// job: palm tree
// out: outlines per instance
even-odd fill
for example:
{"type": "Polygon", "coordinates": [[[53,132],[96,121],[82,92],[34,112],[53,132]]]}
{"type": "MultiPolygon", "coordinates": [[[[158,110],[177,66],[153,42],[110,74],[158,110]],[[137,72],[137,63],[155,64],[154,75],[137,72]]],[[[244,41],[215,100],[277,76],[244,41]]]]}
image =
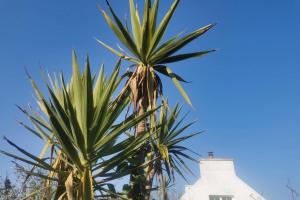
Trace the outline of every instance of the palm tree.
{"type": "MultiPolygon", "coordinates": [[[[106,21],[117,37],[128,51],[126,53],[123,49],[117,50],[102,41],[98,40],[99,43],[113,53],[124,59],[133,63],[134,70],[130,74],[124,90],[129,86],[131,93],[131,100],[138,117],[149,109],[155,108],[157,103],[157,99],[162,96],[162,83],[159,75],[162,74],[172,79],[175,85],[186,101],[189,105],[193,104],[179,82],[187,82],[171,70],[168,64],[196,57],[201,57],[215,50],[208,50],[182,54],[175,54],[188,44],[201,36],[214,26],[214,24],[210,24],[191,33],[181,37],[181,33],[163,42],[163,37],[180,0],[175,0],[166,14],[159,24],[158,17],[159,0],[154,0],[153,5],[151,0],[145,0],[142,20],[133,0],[129,0],[131,21],[131,32],[126,24],[122,23],[107,0],[106,1],[112,16],[111,18],[103,9],[101,11],[106,21]]],[[[136,129],[136,136],[140,136],[147,129],[148,125],[155,126],[155,115],[148,120],[145,120],[139,123],[136,129]]],[[[136,187],[133,185],[133,192],[136,196],[138,192],[142,196],[145,191],[138,189],[143,183],[139,180],[134,180],[134,177],[141,177],[136,173],[132,175],[133,182],[136,182],[136,187]]],[[[141,150],[137,158],[140,162],[144,162],[145,155],[145,150],[141,150]]]]}
{"type": "MultiPolygon", "coordinates": [[[[117,168],[123,166],[127,159],[136,153],[143,143],[147,134],[143,137],[128,137],[124,139],[120,135],[134,127],[141,121],[155,111],[146,112],[138,117],[130,116],[122,121],[120,121],[120,116],[128,105],[130,92],[126,91],[121,95],[114,97],[115,92],[122,79],[118,78],[120,66],[120,60],[118,63],[111,76],[107,78],[104,74],[104,68],[102,67],[97,77],[93,76],[90,71],[89,60],[87,59],[85,70],[81,75],[75,53],[73,53],[73,73],[70,82],[66,84],[63,74],[60,74],[59,78],[50,79],[50,84],[47,84],[49,95],[49,100],[42,94],[34,81],[30,78],[37,97],[37,102],[43,114],[19,108],[24,112],[31,122],[34,128],[22,123],[22,125],[32,133],[47,142],[50,148],[49,157],[38,157],[28,152],[11,141],[6,138],[6,141],[28,158],[25,158],[3,151],[1,153],[33,166],[32,170],[26,172],[30,175],[38,176],[46,180],[45,186],[41,186],[41,190],[46,190],[53,185],[57,187],[53,199],[67,199],[90,200],[94,199],[96,190],[100,194],[117,196],[119,194],[112,194],[112,185],[108,182],[126,175],[130,172],[128,167],[117,168]],[[39,168],[48,172],[47,176],[35,173],[35,168],[39,168]]],[[[53,194],[45,193],[47,200],[53,194]]]]}

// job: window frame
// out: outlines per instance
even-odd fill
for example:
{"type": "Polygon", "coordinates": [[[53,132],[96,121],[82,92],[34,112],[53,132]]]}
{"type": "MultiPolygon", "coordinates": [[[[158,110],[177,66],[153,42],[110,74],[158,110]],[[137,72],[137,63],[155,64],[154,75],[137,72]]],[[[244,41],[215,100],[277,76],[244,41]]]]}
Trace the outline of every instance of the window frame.
{"type": "Polygon", "coordinates": [[[209,200],[233,200],[233,195],[209,195],[209,200]]]}

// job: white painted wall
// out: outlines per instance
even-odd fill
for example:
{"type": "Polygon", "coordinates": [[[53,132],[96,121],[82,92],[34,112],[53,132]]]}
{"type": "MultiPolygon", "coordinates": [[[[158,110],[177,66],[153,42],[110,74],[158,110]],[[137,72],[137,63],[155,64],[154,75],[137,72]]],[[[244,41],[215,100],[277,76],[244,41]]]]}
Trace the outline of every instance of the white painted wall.
{"type": "Polygon", "coordinates": [[[262,196],[244,182],[236,175],[233,160],[229,159],[214,159],[204,159],[200,161],[200,168],[201,178],[194,185],[190,186],[186,186],[186,191],[180,200],[209,200],[209,195],[228,195],[233,196],[233,200],[265,200],[262,196]]]}

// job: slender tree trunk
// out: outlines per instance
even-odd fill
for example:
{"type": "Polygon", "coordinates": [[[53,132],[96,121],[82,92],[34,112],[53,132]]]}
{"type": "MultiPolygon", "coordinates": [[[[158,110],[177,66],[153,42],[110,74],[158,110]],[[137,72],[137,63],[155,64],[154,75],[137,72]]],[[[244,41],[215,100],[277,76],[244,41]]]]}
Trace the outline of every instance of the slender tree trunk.
{"type": "MultiPolygon", "coordinates": [[[[144,71],[146,66],[139,65],[137,69],[137,73],[136,78],[132,81],[131,86],[133,100],[137,110],[137,116],[143,115],[147,110],[149,106],[149,102],[148,95],[146,79],[144,71]]],[[[145,170],[141,168],[136,170],[131,174],[130,179],[130,190],[128,195],[130,199],[137,200],[145,200],[146,190],[146,185],[147,181],[146,179],[145,170]]],[[[134,163],[135,167],[142,165],[145,161],[146,147],[146,143],[140,150],[137,154],[134,159],[134,163]]],[[[137,125],[136,130],[136,137],[141,136],[147,129],[147,120],[145,119],[137,125]]]]}
{"type": "Polygon", "coordinates": [[[84,173],[81,182],[82,180],[82,184],[83,190],[82,188],[83,193],[81,194],[82,196],[82,200],[92,200],[94,199],[93,182],[92,174],[90,166],[86,165],[84,169],[84,173]]]}
{"type": "Polygon", "coordinates": [[[146,181],[146,191],[145,200],[150,200],[151,191],[154,177],[155,173],[155,171],[154,164],[151,162],[148,167],[146,179],[147,183],[146,181]]]}
{"type": "MultiPolygon", "coordinates": [[[[144,114],[147,110],[148,106],[148,99],[141,98],[143,99],[140,100],[140,104],[142,104],[138,106],[138,116],[140,116],[144,114]]],[[[137,126],[136,131],[136,136],[138,137],[140,136],[146,131],[147,127],[147,120],[145,120],[141,121],[137,126]]]]}

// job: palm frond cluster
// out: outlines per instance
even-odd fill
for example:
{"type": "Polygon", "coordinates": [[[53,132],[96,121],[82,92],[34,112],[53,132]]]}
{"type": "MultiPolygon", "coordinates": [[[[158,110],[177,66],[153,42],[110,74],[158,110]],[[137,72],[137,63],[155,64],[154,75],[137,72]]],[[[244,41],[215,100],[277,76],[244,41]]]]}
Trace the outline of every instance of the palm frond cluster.
{"type": "MultiPolygon", "coordinates": [[[[209,24],[190,33],[184,36],[180,33],[164,41],[164,36],[177,7],[181,0],[175,0],[163,18],[161,22],[158,21],[158,15],[160,0],[154,0],[153,4],[150,0],[145,0],[143,14],[142,18],[141,18],[133,0],[129,0],[130,7],[131,31],[125,23],[124,25],[111,6],[108,0],[106,0],[110,12],[112,17],[110,17],[104,10],[100,10],[109,26],[123,45],[128,51],[124,53],[122,49],[118,50],[113,48],[99,39],[98,42],[113,53],[124,59],[134,63],[137,67],[143,69],[138,69],[131,75],[138,81],[134,81],[143,84],[143,79],[147,88],[150,88],[148,93],[152,95],[154,85],[158,85],[160,81],[158,74],[161,74],[171,78],[175,85],[188,103],[191,105],[191,102],[187,94],[181,86],[180,82],[186,82],[185,80],[171,70],[172,69],[166,65],[173,63],[192,58],[201,57],[216,50],[206,50],[182,54],[176,53],[181,50],[187,45],[201,36],[213,27],[216,24],[209,24]]],[[[154,97],[149,95],[150,102],[154,97]]]]}
{"type": "Polygon", "coordinates": [[[47,94],[41,90],[33,79],[28,76],[35,93],[39,110],[19,108],[27,117],[31,125],[21,122],[20,124],[31,133],[44,141],[46,145],[39,156],[30,153],[7,138],[4,139],[23,156],[4,151],[0,152],[5,155],[31,166],[31,171],[18,165],[29,176],[37,176],[45,181],[39,190],[28,195],[25,199],[33,198],[37,193],[45,199],[91,200],[96,199],[115,199],[150,200],[151,191],[158,189],[164,192],[163,199],[167,199],[166,189],[170,183],[175,181],[175,172],[185,179],[184,172],[192,172],[184,160],[196,161],[197,154],[184,146],[184,141],[201,133],[186,133],[193,122],[184,124],[185,117],[179,119],[181,108],[177,103],[172,110],[164,98],[162,89],[163,84],[159,75],[163,74],[171,78],[187,102],[191,106],[191,101],[181,86],[179,82],[187,82],[172,71],[168,64],[205,55],[215,50],[208,50],[182,54],[178,53],[182,48],[202,35],[215,25],[210,24],[184,36],[179,34],[165,41],[163,37],[180,0],[175,0],[162,20],[158,23],[159,0],[145,0],[142,19],[133,0],[129,0],[131,24],[131,30],[119,19],[108,1],[106,0],[111,16],[111,18],[104,10],[100,10],[108,24],[127,51],[117,50],[98,40],[101,45],[120,57],[111,75],[106,77],[103,64],[97,74],[92,73],[88,57],[82,73],[74,51],[72,58],[72,74],[70,80],[66,80],[63,73],[53,77],[49,75],[49,79],[46,83],[47,94]],[[133,62],[134,70],[120,75],[121,60],[133,62]],[[117,191],[113,183],[123,177],[129,177],[129,184],[124,184],[123,191],[117,191]],[[162,105],[157,101],[162,98],[162,105]],[[41,169],[44,173],[37,173],[41,169]]]}
{"type": "Polygon", "coordinates": [[[107,182],[128,174],[130,172],[121,170],[111,172],[115,167],[123,163],[129,157],[134,154],[143,143],[143,138],[127,137],[129,138],[119,140],[120,136],[133,127],[152,112],[145,113],[144,116],[134,117],[129,117],[123,121],[116,123],[120,119],[120,115],[128,105],[129,99],[128,92],[122,95],[114,98],[113,95],[121,80],[118,77],[120,66],[120,60],[113,73],[110,77],[105,77],[103,67],[101,68],[97,78],[93,76],[90,71],[89,61],[87,60],[84,72],[81,75],[75,54],[73,54],[73,73],[69,84],[66,84],[63,74],[60,74],[59,79],[50,79],[50,84],[47,85],[50,100],[46,99],[32,79],[30,79],[36,94],[39,106],[43,114],[39,114],[35,112],[29,112],[20,108],[28,117],[35,129],[22,123],[24,127],[37,136],[45,141],[51,148],[51,153],[49,158],[39,158],[26,151],[9,140],[5,140],[28,158],[19,157],[6,152],[1,152],[7,155],[31,165],[38,167],[49,172],[49,177],[43,177],[59,183],[63,188],[57,191],[56,197],[72,196],[76,199],[92,199],[95,183],[97,187],[97,190],[104,191],[107,182]],[[70,188],[73,190],[72,194],[67,192],[70,188]],[[79,195],[82,190],[85,197],[79,195]]]}

